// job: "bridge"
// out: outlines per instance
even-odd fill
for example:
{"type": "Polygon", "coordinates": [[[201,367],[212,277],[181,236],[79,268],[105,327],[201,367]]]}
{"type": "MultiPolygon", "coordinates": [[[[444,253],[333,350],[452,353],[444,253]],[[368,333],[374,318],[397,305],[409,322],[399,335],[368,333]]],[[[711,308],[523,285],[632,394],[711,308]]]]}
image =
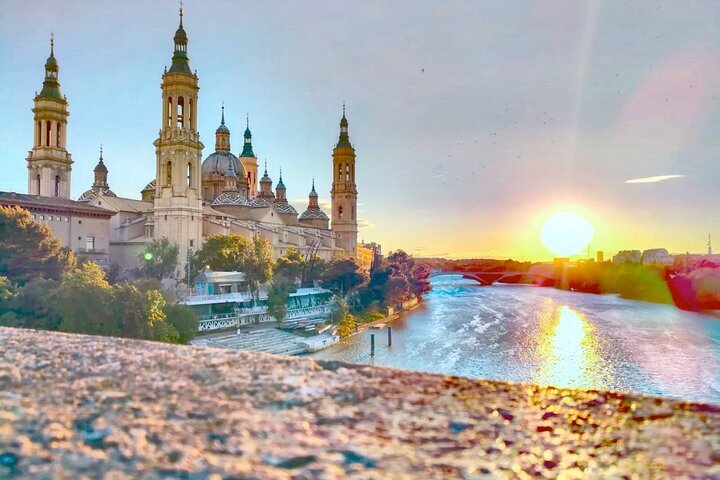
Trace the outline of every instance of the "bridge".
{"type": "Polygon", "coordinates": [[[430,278],[442,275],[460,275],[464,278],[476,281],[483,286],[488,286],[494,283],[513,278],[517,278],[519,282],[508,282],[506,283],[527,283],[528,278],[534,283],[540,283],[547,280],[553,280],[554,276],[552,272],[544,271],[504,271],[500,272],[494,271],[458,271],[439,269],[432,269],[430,272],[430,278]],[[525,279],[525,282],[519,281],[525,279]]]}

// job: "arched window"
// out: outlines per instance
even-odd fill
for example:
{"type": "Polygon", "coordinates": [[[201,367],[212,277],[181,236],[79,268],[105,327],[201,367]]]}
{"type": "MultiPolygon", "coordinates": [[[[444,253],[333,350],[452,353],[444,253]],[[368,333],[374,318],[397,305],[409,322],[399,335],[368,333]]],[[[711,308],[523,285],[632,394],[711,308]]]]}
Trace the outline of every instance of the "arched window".
{"type": "Polygon", "coordinates": [[[349,164],[346,164],[345,167],[345,181],[348,182],[349,182],[350,178],[350,168],[349,164]]]}
{"type": "Polygon", "coordinates": [[[177,115],[177,128],[180,129],[184,127],[184,99],[181,95],[181,97],[178,97],[177,103],[177,107],[176,111],[177,115]]]}
{"type": "Polygon", "coordinates": [[[36,183],[37,195],[40,195],[41,193],[40,189],[41,185],[41,178],[40,174],[37,174],[36,177],[36,183]]]}
{"type": "Polygon", "coordinates": [[[46,121],[46,146],[50,146],[51,134],[51,123],[50,121],[46,121]]]}
{"type": "Polygon", "coordinates": [[[192,169],[192,163],[188,161],[187,168],[187,184],[188,188],[193,186],[192,169]]]}
{"type": "Polygon", "coordinates": [[[42,145],[42,123],[43,122],[39,121],[37,123],[37,142],[36,144],[38,147],[42,145]]]}
{"type": "Polygon", "coordinates": [[[58,147],[62,147],[61,137],[62,127],[61,123],[57,121],[56,130],[56,146],[58,147]]]}
{"type": "Polygon", "coordinates": [[[343,208],[342,206],[338,206],[338,219],[342,219],[343,208]]]}
{"type": "Polygon", "coordinates": [[[189,99],[188,104],[188,128],[192,129],[194,128],[193,121],[194,112],[192,99],[189,99]]]}
{"type": "Polygon", "coordinates": [[[170,128],[172,127],[172,96],[168,96],[167,111],[167,127],[170,128]]]}
{"type": "Polygon", "coordinates": [[[351,220],[355,220],[355,207],[353,207],[355,206],[351,207],[351,220]]]}
{"type": "Polygon", "coordinates": [[[166,185],[171,187],[172,183],[172,162],[168,161],[166,165],[166,185]]]}
{"type": "Polygon", "coordinates": [[[342,179],[342,164],[339,164],[338,167],[338,173],[337,180],[339,183],[342,179]]]}
{"type": "Polygon", "coordinates": [[[57,174],[55,177],[55,196],[58,197],[60,192],[60,178],[57,174]]]}

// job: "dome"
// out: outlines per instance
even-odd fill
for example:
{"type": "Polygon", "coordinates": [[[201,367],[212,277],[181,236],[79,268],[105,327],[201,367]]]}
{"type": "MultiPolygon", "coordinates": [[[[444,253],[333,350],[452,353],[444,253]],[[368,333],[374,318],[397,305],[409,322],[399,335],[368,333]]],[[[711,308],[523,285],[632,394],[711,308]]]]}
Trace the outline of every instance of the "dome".
{"type": "Polygon", "coordinates": [[[150,191],[150,190],[154,191],[156,188],[156,180],[153,179],[148,183],[142,191],[150,191]]]}
{"type": "Polygon", "coordinates": [[[212,201],[211,206],[250,206],[250,203],[245,195],[241,193],[235,192],[222,192],[216,199],[212,201]]]}
{"type": "Polygon", "coordinates": [[[108,188],[104,188],[102,189],[90,189],[84,192],[78,199],[77,201],[86,202],[91,200],[100,194],[104,196],[111,197],[116,197],[117,195],[108,188]]]}
{"type": "Polygon", "coordinates": [[[230,132],[227,126],[223,123],[217,128],[216,133],[225,133],[229,134],[230,132]]]}
{"type": "Polygon", "coordinates": [[[182,25],[182,23],[177,30],[174,37],[174,41],[176,45],[179,44],[187,44],[188,42],[188,38],[186,33],[182,25]]]}
{"type": "Polygon", "coordinates": [[[59,67],[54,55],[51,54],[48,58],[46,62],[45,67],[46,71],[58,71],[59,67]]]}
{"type": "Polygon", "coordinates": [[[229,165],[232,163],[234,171],[238,177],[246,177],[247,173],[238,158],[230,152],[214,152],[207,157],[202,163],[201,170],[203,174],[218,174],[224,176],[226,175],[229,169],[229,165]]]}
{"type": "Polygon", "coordinates": [[[102,156],[94,169],[94,172],[103,172],[107,173],[109,171],[108,170],[103,161],[102,156]]]}
{"type": "Polygon", "coordinates": [[[299,215],[298,214],[297,210],[291,205],[286,202],[282,202],[284,203],[275,203],[273,206],[275,210],[279,213],[286,214],[292,214],[295,216],[299,215]]]}
{"type": "Polygon", "coordinates": [[[329,220],[329,218],[325,212],[319,209],[307,209],[300,215],[299,220],[309,220],[316,219],[329,220]]]}

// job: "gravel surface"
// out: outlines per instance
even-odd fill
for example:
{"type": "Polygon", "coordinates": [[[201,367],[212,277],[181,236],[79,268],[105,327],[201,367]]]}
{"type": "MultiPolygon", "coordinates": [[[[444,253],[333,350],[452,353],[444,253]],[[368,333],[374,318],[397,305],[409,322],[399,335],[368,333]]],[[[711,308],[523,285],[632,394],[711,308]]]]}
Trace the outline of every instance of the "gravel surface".
{"type": "Polygon", "coordinates": [[[720,407],[615,393],[545,388],[532,385],[483,381],[381,368],[200,347],[181,347],[151,342],[0,328],[0,478],[200,479],[489,478],[720,478],[720,407]]]}

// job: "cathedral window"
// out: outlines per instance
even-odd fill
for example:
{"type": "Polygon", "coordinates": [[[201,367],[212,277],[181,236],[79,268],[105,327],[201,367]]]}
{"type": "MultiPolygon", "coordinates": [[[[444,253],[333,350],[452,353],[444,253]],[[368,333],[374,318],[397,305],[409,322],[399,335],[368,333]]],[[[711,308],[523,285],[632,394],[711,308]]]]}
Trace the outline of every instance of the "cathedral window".
{"type": "Polygon", "coordinates": [[[343,208],[342,206],[338,206],[338,218],[342,220],[343,208]]]}
{"type": "Polygon", "coordinates": [[[172,162],[168,161],[166,165],[166,186],[171,186],[172,184],[172,162]]]}
{"type": "Polygon", "coordinates": [[[60,122],[57,122],[56,129],[56,144],[57,148],[62,146],[61,140],[61,136],[62,126],[60,122]]]}
{"type": "Polygon", "coordinates": [[[187,185],[188,187],[192,187],[193,186],[192,181],[193,181],[192,174],[192,164],[190,161],[187,165],[187,185]]]}
{"type": "Polygon", "coordinates": [[[86,237],[86,251],[94,251],[95,239],[93,236],[90,236],[86,237]]]}
{"type": "Polygon", "coordinates": [[[46,121],[46,146],[50,146],[51,132],[51,123],[50,121],[46,121]]]}
{"type": "Polygon", "coordinates": [[[345,167],[345,181],[348,182],[349,182],[350,172],[349,174],[350,170],[349,164],[346,164],[345,167]]]}
{"type": "Polygon", "coordinates": [[[42,143],[42,122],[40,121],[38,121],[37,130],[37,141],[36,145],[41,147],[42,143]]]}
{"type": "Polygon", "coordinates": [[[172,127],[172,96],[168,96],[167,111],[167,126],[168,128],[172,127]]]}
{"type": "Polygon", "coordinates": [[[192,99],[189,99],[188,104],[188,127],[193,130],[193,117],[194,113],[193,108],[193,103],[192,99]]]}
{"type": "Polygon", "coordinates": [[[55,177],[55,196],[57,197],[59,196],[60,184],[60,178],[57,174],[55,177]]]}
{"type": "Polygon", "coordinates": [[[177,107],[176,111],[177,115],[177,128],[180,129],[184,127],[184,99],[181,95],[181,97],[178,97],[177,103],[177,107]]]}

